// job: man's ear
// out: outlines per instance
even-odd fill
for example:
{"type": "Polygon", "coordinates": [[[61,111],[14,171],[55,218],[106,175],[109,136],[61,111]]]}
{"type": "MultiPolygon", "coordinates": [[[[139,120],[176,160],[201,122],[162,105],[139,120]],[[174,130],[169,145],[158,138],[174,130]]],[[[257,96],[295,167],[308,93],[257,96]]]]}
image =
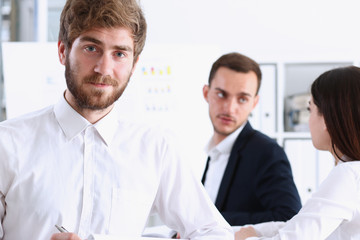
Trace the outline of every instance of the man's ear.
{"type": "Polygon", "coordinates": [[[131,72],[131,77],[134,72],[136,67],[139,60],[139,55],[136,60],[134,62],[131,72]]]}
{"type": "Polygon", "coordinates": [[[62,41],[58,41],[58,52],[59,60],[62,65],[65,65],[66,61],[66,48],[63,42],[62,41]]]}
{"type": "Polygon", "coordinates": [[[203,94],[204,98],[208,103],[208,95],[209,89],[209,85],[204,85],[203,88],[203,94]]]}
{"type": "Polygon", "coordinates": [[[254,109],[257,105],[259,101],[259,95],[256,95],[254,98],[254,103],[252,109],[254,109]]]}

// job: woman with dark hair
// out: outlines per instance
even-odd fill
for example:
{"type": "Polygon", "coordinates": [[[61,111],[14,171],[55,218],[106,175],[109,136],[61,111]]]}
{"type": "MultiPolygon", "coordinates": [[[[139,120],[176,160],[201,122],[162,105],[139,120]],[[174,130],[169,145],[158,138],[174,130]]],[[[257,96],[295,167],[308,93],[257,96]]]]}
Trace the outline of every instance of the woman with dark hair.
{"type": "MultiPolygon", "coordinates": [[[[334,156],[336,165],[320,186],[318,191],[308,200],[298,214],[284,224],[276,231],[267,231],[273,233],[269,234],[261,232],[257,226],[241,228],[235,235],[236,240],[274,239],[309,240],[313,239],[320,240],[324,239],[329,240],[360,239],[360,68],[353,66],[349,66],[328,71],[319,76],[313,83],[311,87],[311,93],[312,97],[309,103],[310,118],[309,125],[314,147],[320,150],[329,151],[334,156]]],[[[261,229],[266,229],[266,225],[262,225],[261,229]]],[[[274,226],[273,222],[268,225],[274,226]]]]}

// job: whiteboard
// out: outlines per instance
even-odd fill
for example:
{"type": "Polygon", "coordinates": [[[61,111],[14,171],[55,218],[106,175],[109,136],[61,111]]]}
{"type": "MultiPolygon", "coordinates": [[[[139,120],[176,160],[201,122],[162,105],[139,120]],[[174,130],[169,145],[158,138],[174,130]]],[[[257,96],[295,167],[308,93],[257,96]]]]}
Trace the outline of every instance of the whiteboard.
{"type": "Polygon", "coordinates": [[[37,43],[33,42],[29,43],[19,42],[2,42],[3,60],[4,88],[6,115],[7,119],[15,117],[31,111],[37,110],[49,105],[57,102],[66,88],[66,84],[64,78],[64,66],[59,63],[57,52],[57,43],[37,43]]]}

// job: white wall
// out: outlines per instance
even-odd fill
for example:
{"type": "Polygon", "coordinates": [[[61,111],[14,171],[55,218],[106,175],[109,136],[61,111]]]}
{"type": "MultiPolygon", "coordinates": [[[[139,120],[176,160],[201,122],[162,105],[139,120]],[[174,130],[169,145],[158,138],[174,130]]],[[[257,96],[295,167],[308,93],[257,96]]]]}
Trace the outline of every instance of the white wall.
{"type": "Polygon", "coordinates": [[[215,44],[220,46],[223,52],[239,51],[255,58],[259,61],[263,60],[301,59],[352,58],[360,54],[360,31],[358,31],[358,25],[360,21],[360,0],[304,0],[300,1],[290,0],[142,0],[141,4],[144,10],[149,27],[148,36],[148,43],[164,43],[215,44]]]}
{"type": "MultiPolygon", "coordinates": [[[[286,61],[293,60],[297,61],[313,59],[322,61],[328,59],[353,59],[360,55],[360,31],[358,31],[360,0],[354,0],[224,0],[139,0],[143,8],[148,24],[148,34],[147,45],[156,44],[207,44],[219,46],[221,52],[239,51],[252,57],[259,61],[286,61]]],[[[39,3],[46,1],[49,8],[49,39],[56,39],[58,30],[58,16],[65,0],[38,0],[39,3]]]]}

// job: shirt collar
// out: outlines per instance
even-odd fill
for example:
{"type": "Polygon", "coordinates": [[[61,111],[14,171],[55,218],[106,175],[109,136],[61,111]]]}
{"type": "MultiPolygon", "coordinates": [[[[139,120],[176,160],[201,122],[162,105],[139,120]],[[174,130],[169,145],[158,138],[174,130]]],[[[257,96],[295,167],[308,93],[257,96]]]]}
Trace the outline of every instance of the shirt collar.
{"type": "Polygon", "coordinates": [[[59,102],[55,105],[54,110],[55,115],[57,120],[59,124],[66,136],[69,141],[79,134],[85,129],[90,126],[94,126],[107,145],[110,143],[114,136],[117,120],[116,116],[117,116],[116,112],[113,108],[106,116],[93,125],[89,121],[83,117],[71,107],[64,97],[62,97],[59,102]]]}
{"type": "Polygon", "coordinates": [[[215,146],[214,147],[212,137],[209,141],[205,149],[205,150],[208,155],[213,151],[217,151],[224,154],[230,154],[231,150],[236,139],[246,124],[246,121],[244,124],[239,127],[239,128],[229,135],[223,140],[215,146]]]}
{"type": "Polygon", "coordinates": [[[110,146],[109,145],[114,137],[116,131],[118,121],[117,120],[118,112],[115,106],[114,106],[112,110],[103,118],[96,123],[94,125],[100,135],[108,146],[110,146]]]}
{"type": "Polygon", "coordinates": [[[63,96],[57,104],[55,105],[54,110],[55,116],[60,126],[65,134],[67,139],[70,140],[80,133],[87,127],[92,124],[83,117],[72,108],[67,102],[63,96]]]}

